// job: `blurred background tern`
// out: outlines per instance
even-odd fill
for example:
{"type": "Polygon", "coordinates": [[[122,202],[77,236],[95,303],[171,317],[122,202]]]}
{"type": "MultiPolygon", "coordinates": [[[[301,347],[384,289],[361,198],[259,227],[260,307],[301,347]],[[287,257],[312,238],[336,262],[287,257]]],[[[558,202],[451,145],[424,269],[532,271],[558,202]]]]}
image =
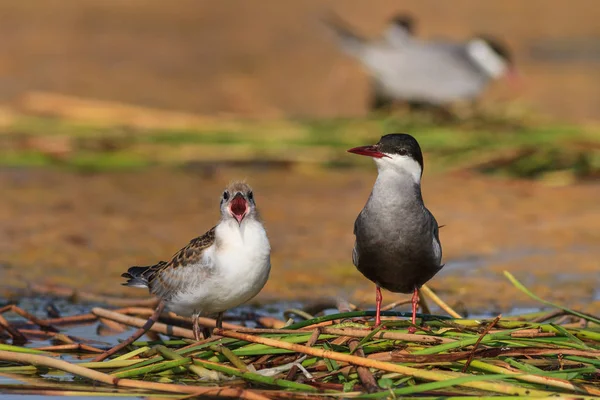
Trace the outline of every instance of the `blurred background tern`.
{"type": "Polygon", "coordinates": [[[382,38],[371,40],[365,39],[355,33],[338,17],[330,17],[326,21],[335,33],[342,50],[359,61],[373,80],[373,107],[377,108],[394,101],[403,101],[413,105],[445,106],[458,101],[476,101],[491,81],[507,76],[512,82],[517,78],[516,69],[509,50],[499,39],[486,35],[477,36],[463,42],[454,42],[446,40],[425,40],[414,36],[413,19],[404,15],[400,15],[391,20],[382,38]]]}

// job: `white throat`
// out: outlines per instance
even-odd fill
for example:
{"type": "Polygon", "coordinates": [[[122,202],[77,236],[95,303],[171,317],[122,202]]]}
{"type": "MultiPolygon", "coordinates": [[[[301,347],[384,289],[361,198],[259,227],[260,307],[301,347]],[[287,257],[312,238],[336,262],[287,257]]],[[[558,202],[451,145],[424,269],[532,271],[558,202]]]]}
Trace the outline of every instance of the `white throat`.
{"type": "Polygon", "coordinates": [[[508,68],[507,62],[490,47],[488,43],[481,39],[473,39],[467,43],[467,52],[469,56],[480,68],[484,70],[487,75],[494,79],[496,79],[504,75],[508,68]]]}
{"type": "Polygon", "coordinates": [[[404,27],[397,24],[393,24],[388,27],[383,36],[384,40],[391,46],[400,46],[405,44],[412,36],[410,32],[404,27]]]}
{"type": "Polygon", "coordinates": [[[375,158],[374,159],[378,169],[379,174],[386,174],[393,173],[407,177],[415,184],[420,185],[421,179],[422,169],[418,162],[408,156],[404,156],[396,154],[388,154],[389,157],[375,158]]]}

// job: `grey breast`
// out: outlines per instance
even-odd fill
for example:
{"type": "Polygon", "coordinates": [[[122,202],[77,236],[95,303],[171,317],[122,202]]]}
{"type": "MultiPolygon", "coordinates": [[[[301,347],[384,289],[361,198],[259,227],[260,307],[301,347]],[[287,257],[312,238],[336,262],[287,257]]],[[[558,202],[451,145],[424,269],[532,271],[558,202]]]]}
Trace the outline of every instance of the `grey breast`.
{"type": "Polygon", "coordinates": [[[438,42],[427,42],[416,39],[410,39],[400,48],[378,45],[364,47],[360,54],[361,61],[376,81],[381,91],[386,95],[396,99],[425,101],[436,105],[458,100],[472,99],[480,95],[490,79],[480,68],[475,65],[467,55],[465,46],[461,44],[438,42]]]}
{"type": "Polygon", "coordinates": [[[377,183],[374,191],[355,222],[355,232],[356,240],[353,255],[353,261],[358,270],[369,279],[385,289],[395,292],[409,293],[432,278],[441,269],[441,247],[439,243],[437,222],[431,213],[424,207],[418,186],[411,188],[412,193],[401,196],[386,195],[376,192],[377,183]]]}

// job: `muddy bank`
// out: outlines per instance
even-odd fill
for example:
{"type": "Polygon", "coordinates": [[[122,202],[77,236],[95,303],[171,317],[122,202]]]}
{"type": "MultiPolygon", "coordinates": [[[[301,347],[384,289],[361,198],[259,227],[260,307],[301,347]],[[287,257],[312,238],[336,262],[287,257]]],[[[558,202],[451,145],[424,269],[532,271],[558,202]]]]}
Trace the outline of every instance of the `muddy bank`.
{"type": "MultiPolygon", "coordinates": [[[[143,291],[120,287],[120,275],[129,265],[146,265],[168,257],[193,238],[211,227],[218,219],[218,198],[224,185],[233,178],[246,178],[255,188],[256,197],[271,238],[273,267],[271,279],[260,296],[261,300],[289,299],[300,300],[323,296],[342,296],[357,302],[373,303],[372,285],[351,266],[352,230],[353,222],[368,196],[375,174],[373,170],[281,170],[275,171],[223,168],[208,176],[188,171],[159,169],[136,172],[85,174],[33,169],[5,169],[0,171],[0,185],[3,189],[0,204],[0,274],[4,286],[39,282],[65,284],[96,292],[142,297],[143,291]]],[[[600,236],[600,185],[583,183],[564,187],[550,187],[530,181],[510,181],[468,174],[425,175],[424,180],[424,199],[440,223],[446,225],[441,231],[446,267],[429,285],[452,304],[463,303],[470,310],[508,310],[512,307],[532,304],[502,277],[502,270],[508,269],[542,297],[591,311],[600,309],[598,263],[600,236]]],[[[401,296],[387,294],[389,301],[401,296]]]]}

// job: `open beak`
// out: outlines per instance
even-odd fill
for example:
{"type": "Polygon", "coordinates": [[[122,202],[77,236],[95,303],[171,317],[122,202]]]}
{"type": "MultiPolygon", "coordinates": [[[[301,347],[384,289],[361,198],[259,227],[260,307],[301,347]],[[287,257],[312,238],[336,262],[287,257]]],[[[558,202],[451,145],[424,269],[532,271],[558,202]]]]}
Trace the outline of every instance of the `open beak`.
{"type": "Polygon", "coordinates": [[[229,208],[230,213],[238,222],[240,225],[243,219],[247,215],[248,211],[248,205],[246,200],[241,193],[237,193],[231,202],[229,208]]]}
{"type": "Polygon", "coordinates": [[[347,150],[348,152],[360,155],[369,156],[369,157],[378,158],[389,157],[389,156],[379,151],[377,145],[370,145],[368,146],[363,146],[357,147],[347,150]]]}

